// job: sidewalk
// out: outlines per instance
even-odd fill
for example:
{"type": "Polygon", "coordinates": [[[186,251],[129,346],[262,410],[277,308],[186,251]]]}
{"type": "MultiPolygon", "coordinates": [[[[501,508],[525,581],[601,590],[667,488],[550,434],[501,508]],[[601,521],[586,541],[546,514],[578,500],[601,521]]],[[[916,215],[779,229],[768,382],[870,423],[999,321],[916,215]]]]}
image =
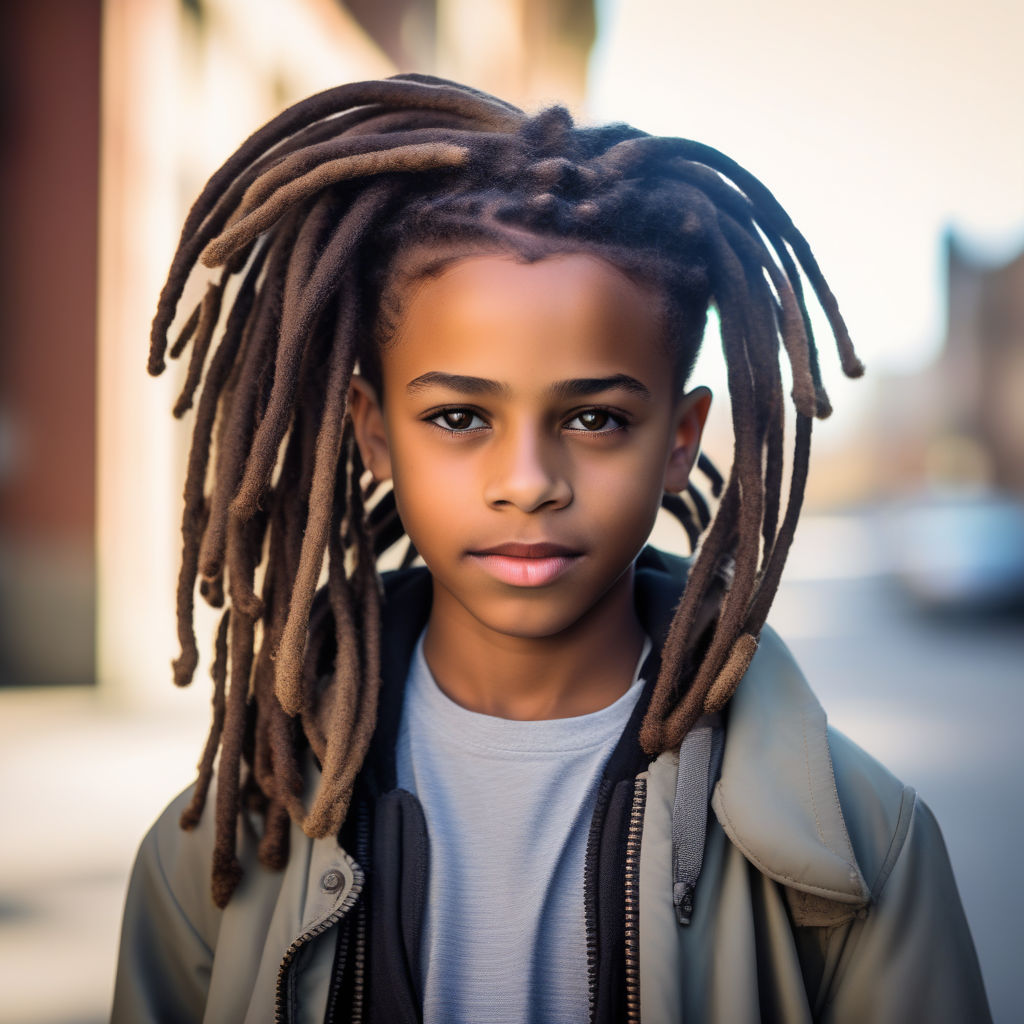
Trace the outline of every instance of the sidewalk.
{"type": "Polygon", "coordinates": [[[184,697],[182,712],[130,713],[109,708],[93,690],[0,691],[0,784],[5,820],[0,844],[0,1024],[96,1024],[108,1020],[123,895],[134,852],[142,836],[168,799],[190,782],[189,768],[198,758],[209,721],[196,713],[196,702],[184,697]]]}

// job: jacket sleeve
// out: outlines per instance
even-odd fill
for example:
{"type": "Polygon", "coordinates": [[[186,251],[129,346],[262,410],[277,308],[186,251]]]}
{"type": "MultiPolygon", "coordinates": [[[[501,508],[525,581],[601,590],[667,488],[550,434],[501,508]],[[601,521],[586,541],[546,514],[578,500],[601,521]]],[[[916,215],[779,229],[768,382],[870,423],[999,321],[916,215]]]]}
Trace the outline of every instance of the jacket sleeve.
{"type": "Polygon", "coordinates": [[[905,834],[898,832],[881,871],[872,886],[873,900],[866,912],[847,929],[838,929],[832,938],[841,948],[832,951],[838,958],[829,998],[819,1019],[832,1024],[885,1024],[919,1020],[937,1024],[969,1021],[978,1024],[991,1021],[980,968],[941,832],[928,806],[915,796],[905,834]]]}
{"type": "Polygon", "coordinates": [[[143,839],[131,874],[124,911],[111,1024],[142,1024],[161,1021],[189,1022],[202,1020],[221,915],[210,896],[209,875],[210,866],[209,812],[194,832],[183,832],[177,821],[191,797],[191,788],[172,802],[143,839]]]}

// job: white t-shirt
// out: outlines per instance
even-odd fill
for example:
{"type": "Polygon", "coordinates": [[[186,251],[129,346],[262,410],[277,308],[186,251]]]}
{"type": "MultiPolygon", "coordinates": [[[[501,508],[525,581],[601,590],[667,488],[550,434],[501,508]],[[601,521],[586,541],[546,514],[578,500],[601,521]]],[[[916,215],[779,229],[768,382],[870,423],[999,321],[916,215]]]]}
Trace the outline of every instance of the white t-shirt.
{"type": "Polygon", "coordinates": [[[588,1018],[589,1006],[583,884],[586,843],[602,771],[643,690],[639,670],[651,647],[647,641],[629,690],[610,706],[584,716],[540,721],[509,720],[468,711],[439,690],[424,657],[422,636],[411,661],[397,747],[397,785],[415,794],[422,805],[430,838],[429,891],[423,927],[424,1014],[425,1024],[521,1024],[525,1022],[578,1022],[588,1018]]]}

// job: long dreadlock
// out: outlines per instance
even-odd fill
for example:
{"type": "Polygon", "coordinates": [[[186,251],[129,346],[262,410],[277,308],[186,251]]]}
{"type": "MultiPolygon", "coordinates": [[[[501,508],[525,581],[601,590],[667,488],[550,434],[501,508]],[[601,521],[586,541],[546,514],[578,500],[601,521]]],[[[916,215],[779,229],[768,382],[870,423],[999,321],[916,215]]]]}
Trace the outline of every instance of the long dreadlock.
{"type": "Polygon", "coordinates": [[[581,129],[557,106],[532,117],[476,90],[425,76],[408,75],[327,90],[291,107],[248,139],[209,181],[187,218],[154,321],[148,369],[163,372],[169,331],[188,278],[199,263],[223,269],[185,323],[169,354],[192,353],[175,416],[197,405],[185,487],[177,613],[181,653],[174,663],[175,682],[187,686],[198,661],[193,625],[195,589],[223,611],[215,644],[213,721],[183,828],[193,827],[203,811],[219,749],[213,899],[225,906],[241,874],[235,851],[236,820],[244,797],[266,815],[259,857],[270,867],[285,864],[290,818],[315,838],[338,832],[374,728],[379,684],[380,594],[376,557],[403,535],[392,495],[369,491],[345,409],[355,367],[372,378],[399,310],[402,278],[427,271],[408,254],[479,245],[539,258],[552,251],[591,251],[659,287],[682,384],[692,368],[712,302],[719,312],[735,436],[733,467],[726,483],[702,456],[700,464],[720,500],[714,517],[696,487],[663,502],[683,523],[697,552],[667,638],[641,741],[651,755],[676,746],[703,711],[724,706],[751,660],[792,540],[806,479],[812,419],[830,413],[800,279],[801,269],[828,317],[846,374],[862,373],[836,303],[806,242],[765,186],[724,155],[694,141],[650,136],[624,125],[581,129]],[[788,496],[783,510],[784,405],[779,342],[791,367],[796,423],[788,496]],[[699,614],[727,562],[734,570],[714,625],[705,630],[699,614]],[[309,805],[302,793],[307,747],[323,769],[309,805]],[[329,679],[320,670],[324,650],[334,651],[329,679]],[[326,565],[326,601],[313,603],[326,565]]]}

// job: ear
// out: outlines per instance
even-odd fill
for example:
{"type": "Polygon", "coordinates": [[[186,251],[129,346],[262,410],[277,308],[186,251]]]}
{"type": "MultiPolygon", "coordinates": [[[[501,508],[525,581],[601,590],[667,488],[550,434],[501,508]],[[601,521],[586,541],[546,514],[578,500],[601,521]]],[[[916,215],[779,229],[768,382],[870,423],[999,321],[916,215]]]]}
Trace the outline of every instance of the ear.
{"type": "Polygon", "coordinates": [[[365,378],[356,375],[352,377],[349,395],[349,412],[351,416],[356,441],[364,464],[377,481],[389,480],[392,474],[389,445],[385,421],[381,405],[375,389],[365,378]]]}
{"type": "Polygon", "coordinates": [[[686,488],[690,474],[699,454],[701,439],[713,395],[707,387],[699,387],[680,398],[674,413],[674,429],[671,449],[668,454],[664,480],[664,490],[668,492],[680,492],[686,488]]]}

